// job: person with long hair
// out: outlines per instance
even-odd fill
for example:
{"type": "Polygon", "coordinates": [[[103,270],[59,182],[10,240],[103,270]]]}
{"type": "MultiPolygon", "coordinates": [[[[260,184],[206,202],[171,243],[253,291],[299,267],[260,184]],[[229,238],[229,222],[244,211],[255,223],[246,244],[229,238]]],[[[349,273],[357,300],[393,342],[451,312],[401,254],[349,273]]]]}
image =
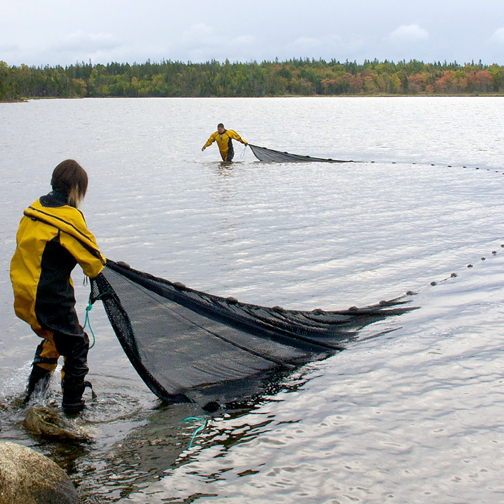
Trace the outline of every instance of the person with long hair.
{"type": "Polygon", "coordinates": [[[83,213],[78,209],[86,194],[88,183],[87,173],[76,161],[68,159],[59,164],[53,171],[51,183],[53,191],[38,199],[24,211],[16,238],[17,247],[11,262],[10,274],[14,292],[14,307],[16,315],[30,325],[32,329],[42,340],[36,350],[27,387],[26,404],[36,390],[45,390],[52,372],[57,366],[58,358],[62,355],[64,359],[61,382],[63,393],[62,407],[67,414],[78,413],[84,408],[83,393],[89,383],[84,380],[88,372],[87,355],[89,348],[89,339],[79,322],[75,309],[75,295],[70,275],[77,262],[89,278],[94,278],[101,272],[106,262],[105,258],[100,252],[94,237],[87,228],[83,213]]]}

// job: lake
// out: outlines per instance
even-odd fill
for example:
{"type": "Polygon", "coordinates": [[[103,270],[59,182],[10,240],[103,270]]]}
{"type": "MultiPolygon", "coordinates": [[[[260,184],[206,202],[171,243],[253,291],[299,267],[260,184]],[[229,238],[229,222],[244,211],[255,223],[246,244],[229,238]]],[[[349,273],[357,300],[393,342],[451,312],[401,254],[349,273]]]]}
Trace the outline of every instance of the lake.
{"type": "MultiPolygon", "coordinates": [[[[138,99],[43,100],[0,105],[0,159],[2,214],[0,233],[0,315],[5,324],[0,340],[0,438],[30,446],[54,459],[69,474],[85,502],[159,503],[163,502],[298,503],[369,503],[398,502],[433,503],[499,502],[503,496],[504,394],[504,210],[504,99],[489,97],[138,99]],[[89,355],[90,378],[98,397],[77,420],[96,440],[90,445],[71,445],[31,438],[22,427],[25,410],[19,406],[38,339],[13,313],[9,267],[22,210],[48,191],[52,169],[65,158],[76,158],[89,173],[90,183],[82,211],[103,252],[109,259],[126,261],[135,268],[200,290],[256,304],[306,310],[338,310],[368,305],[414,292],[408,299],[416,310],[366,326],[345,350],[324,361],[305,366],[239,409],[206,414],[196,405],[163,405],[145,386],[122,351],[100,305],[90,312],[96,343],[89,355]],[[235,143],[235,163],[222,164],[215,144],[202,153],[200,149],[220,121],[253,144],[303,155],[355,160],[359,163],[261,163],[239,143],[235,143]]],[[[74,272],[78,313],[83,323],[89,290],[78,266],[74,272]]],[[[58,377],[53,377],[48,403],[60,407],[58,377]]]]}

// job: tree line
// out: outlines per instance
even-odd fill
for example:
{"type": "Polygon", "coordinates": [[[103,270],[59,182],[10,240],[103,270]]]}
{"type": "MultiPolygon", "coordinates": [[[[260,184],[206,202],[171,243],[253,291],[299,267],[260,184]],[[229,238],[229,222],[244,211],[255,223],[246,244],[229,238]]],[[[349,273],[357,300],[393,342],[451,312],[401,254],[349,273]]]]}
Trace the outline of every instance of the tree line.
{"type": "Polygon", "coordinates": [[[483,65],[481,61],[462,64],[445,62],[427,63],[415,60],[394,62],[388,61],[366,60],[362,63],[317,60],[313,59],[292,59],[284,62],[272,61],[240,63],[211,61],[204,63],[187,63],[169,60],[155,63],[149,61],[140,64],[116,63],[103,64],[79,63],[68,66],[11,66],[0,60],[0,101],[14,101],[30,98],[117,97],[240,97],[346,95],[399,95],[504,94],[504,65],[483,65]]]}

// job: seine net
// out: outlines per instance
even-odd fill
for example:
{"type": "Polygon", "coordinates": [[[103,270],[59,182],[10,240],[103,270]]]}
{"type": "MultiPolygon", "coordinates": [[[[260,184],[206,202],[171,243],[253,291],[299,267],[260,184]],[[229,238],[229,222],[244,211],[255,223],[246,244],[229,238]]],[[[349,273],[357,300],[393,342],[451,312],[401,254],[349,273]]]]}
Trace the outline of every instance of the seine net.
{"type": "Polygon", "coordinates": [[[91,302],[101,300],[118,339],[134,367],[150,389],[161,399],[171,402],[196,401],[232,401],[257,392],[258,384],[267,376],[271,376],[281,370],[291,370],[310,361],[321,360],[338,351],[364,326],[387,316],[400,314],[407,310],[399,299],[360,309],[354,308],[344,311],[327,312],[322,310],[306,311],[285,310],[280,307],[270,308],[242,303],[233,298],[224,298],[190,289],[182,285],[135,270],[125,264],[109,261],[102,273],[91,282],[91,302]]]}
{"type": "Polygon", "coordinates": [[[329,158],[321,158],[294,154],[274,150],[263,147],[255,146],[257,145],[248,144],[256,158],[264,162],[277,162],[281,163],[292,162],[317,162],[340,163],[348,163],[353,161],[336,160],[329,158]]]}

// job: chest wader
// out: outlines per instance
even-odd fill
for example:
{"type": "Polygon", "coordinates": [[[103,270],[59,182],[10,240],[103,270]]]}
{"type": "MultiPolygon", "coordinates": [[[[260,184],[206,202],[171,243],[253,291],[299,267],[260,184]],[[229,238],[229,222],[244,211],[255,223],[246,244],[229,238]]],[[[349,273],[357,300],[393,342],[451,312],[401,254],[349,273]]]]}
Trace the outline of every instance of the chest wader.
{"type": "Polygon", "coordinates": [[[230,162],[233,160],[234,156],[234,149],[233,144],[231,139],[230,137],[228,144],[228,150],[227,155],[225,160],[226,162],[230,162]]]}
{"type": "Polygon", "coordinates": [[[88,382],[83,381],[88,371],[87,358],[89,340],[78,320],[75,310],[75,296],[70,274],[78,262],[87,276],[93,278],[99,274],[107,260],[99,252],[94,236],[87,229],[83,213],[67,204],[68,197],[56,190],[41,197],[25,210],[16,237],[17,247],[11,262],[11,278],[14,290],[16,315],[30,325],[35,333],[42,339],[36,350],[25,399],[26,404],[35,392],[44,392],[47,388],[51,374],[56,368],[59,357],[64,356],[61,383],[63,394],[63,409],[67,414],[81,411],[85,405],[82,396],[88,382]],[[31,273],[38,270],[39,276],[31,273]]]}
{"type": "Polygon", "coordinates": [[[44,393],[47,389],[50,376],[56,367],[59,356],[63,354],[64,360],[61,385],[63,393],[62,407],[65,413],[70,414],[81,412],[85,405],[82,396],[86,387],[92,388],[90,382],[83,380],[88,372],[87,355],[89,348],[89,340],[87,334],[83,332],[82,336],[71,336],[56,332],[45,331],[45,338],[37,347],[31,373],[28,381],[27,392],[24,402],[28,402],[34,393],[44,393]]]}

